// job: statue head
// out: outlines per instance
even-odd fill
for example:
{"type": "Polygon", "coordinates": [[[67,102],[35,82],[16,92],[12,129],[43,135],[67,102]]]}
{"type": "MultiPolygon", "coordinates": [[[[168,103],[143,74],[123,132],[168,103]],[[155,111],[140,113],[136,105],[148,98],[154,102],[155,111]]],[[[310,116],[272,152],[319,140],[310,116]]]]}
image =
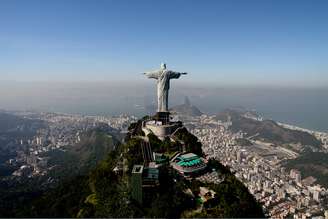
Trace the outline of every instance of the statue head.
{"type": "Polygon", "coordinates": [[[161,63],[161,69],[164,70],[166,69],[166,64],[165,63],[161,63]]]}

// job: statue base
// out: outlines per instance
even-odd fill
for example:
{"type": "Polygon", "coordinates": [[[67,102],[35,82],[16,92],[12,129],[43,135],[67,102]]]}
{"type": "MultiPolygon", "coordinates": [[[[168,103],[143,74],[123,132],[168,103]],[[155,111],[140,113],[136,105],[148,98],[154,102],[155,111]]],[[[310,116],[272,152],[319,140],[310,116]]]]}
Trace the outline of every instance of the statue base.
{"type": "Polygon", "coordinates": [[[165,139],[165,137],[170,137],[173,132],[178,128],[182,126],[182,122],[171,122],[170,119],[170,112],[157,112],[150,120],[144,121],[142,125],[142,129],[145,133],[147,136],[150,132],[154,134],[161,140],[165,139]]]}
{"type": "Polygon", "coordinates": [[[163,125],[168,124],[170,121],[170,112],[157,112],[153,117],[154,120],[162,122],[163,125]]]}

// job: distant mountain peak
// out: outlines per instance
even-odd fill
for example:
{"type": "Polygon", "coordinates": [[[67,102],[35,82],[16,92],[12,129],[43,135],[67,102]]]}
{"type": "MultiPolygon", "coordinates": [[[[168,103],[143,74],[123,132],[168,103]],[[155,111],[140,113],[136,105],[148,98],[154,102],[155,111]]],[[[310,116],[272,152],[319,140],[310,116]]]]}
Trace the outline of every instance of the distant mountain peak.
{"type": "Polygon", "coordinates": [[[191,104],[188,96],[185,96],[184,103],[184,105],[189,106],[191,106],[191,104]]]}
{"type": "Polygon", "coordinates": [[[184,103],[180,105],[175,106],[170,109],[170,111],[175,112],[179,114],[190,116],[198,116],[202,115],[202,113],[197,107],[192,105],[188,97],[186,96],[184,100],[184,103]]]}

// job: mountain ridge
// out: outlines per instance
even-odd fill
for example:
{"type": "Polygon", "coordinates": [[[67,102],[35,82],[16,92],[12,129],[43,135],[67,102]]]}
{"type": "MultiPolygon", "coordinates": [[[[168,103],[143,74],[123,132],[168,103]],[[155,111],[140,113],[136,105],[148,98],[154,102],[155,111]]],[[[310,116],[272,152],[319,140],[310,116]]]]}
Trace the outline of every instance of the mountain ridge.
{"type": "Polygon", "coordinates": [[[315,148],[321,148],[322,143],[312,135],[308,133],[301,131],[288,129],[281,126],[273,120],[266,120],[260,121],[242,116],[242,112],[228,109],[224,111],[217,114],[216,117],[218,120],[227,121],[229,117],[232,123],[231,130],[235,132],[242,131],[247,133],[247,136],[252,136],[257,135],[253,139],[258,139],[265,140],[271,142],[275,144],[300,144],[303,146],[311,146],[315,148]]]}

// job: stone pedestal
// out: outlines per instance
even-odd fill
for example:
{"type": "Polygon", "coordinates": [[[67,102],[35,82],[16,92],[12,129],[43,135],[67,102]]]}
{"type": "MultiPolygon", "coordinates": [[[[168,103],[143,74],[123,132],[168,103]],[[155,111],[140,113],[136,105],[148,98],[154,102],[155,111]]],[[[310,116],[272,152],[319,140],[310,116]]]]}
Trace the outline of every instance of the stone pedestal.
{"type": "Polygon", "coordinates": [[[180,122],[171,122],[170,119],[170,112],[157,112],[152,118],[152,119],[144,121],[142,125],[142,129],[145,133],[147,135],[151,133],[152,133],[157,136],[160,140],[164,140],[165,137],[170,137],[170,136],[177,128],[181,127],[182,123],[180,122]]]}
{"type": "Polygon", "coordinates": [[[154,120],[162,122],[163,125],[168,124],[170,121],[170,112],[157,112],[153,117],[154,120]]]}

